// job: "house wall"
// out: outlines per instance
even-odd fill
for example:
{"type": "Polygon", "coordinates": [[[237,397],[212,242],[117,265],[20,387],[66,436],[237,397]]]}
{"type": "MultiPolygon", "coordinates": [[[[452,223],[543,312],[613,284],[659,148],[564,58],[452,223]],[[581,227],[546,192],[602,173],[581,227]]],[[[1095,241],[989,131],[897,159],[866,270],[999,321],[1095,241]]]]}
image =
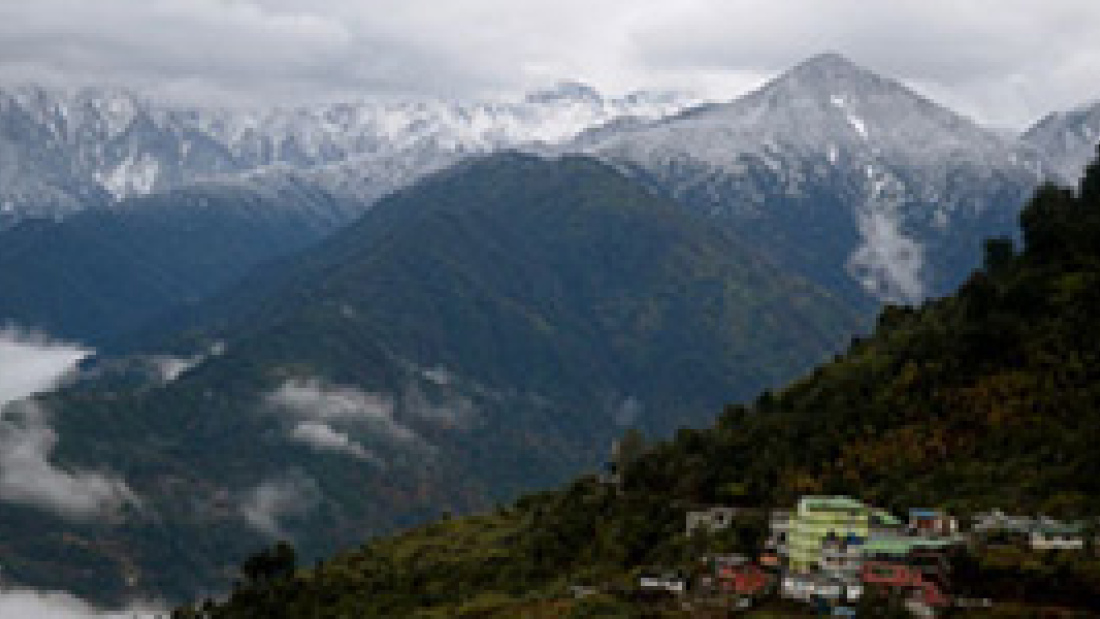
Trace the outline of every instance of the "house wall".
{"type": "Polygon", "coordinates": [[[799,505],[798,511],[791,519],[788,540],[789,564],[792,570],[803,572],[808,571],[820,562],[823,541],[831,533],[840,537],[852,535],[862,538],[868,538],[870,527],[870,508],[866,506],[859,507],[854,505],[835,506],[827,502],[808,501],[804,500],[799,505]]]}

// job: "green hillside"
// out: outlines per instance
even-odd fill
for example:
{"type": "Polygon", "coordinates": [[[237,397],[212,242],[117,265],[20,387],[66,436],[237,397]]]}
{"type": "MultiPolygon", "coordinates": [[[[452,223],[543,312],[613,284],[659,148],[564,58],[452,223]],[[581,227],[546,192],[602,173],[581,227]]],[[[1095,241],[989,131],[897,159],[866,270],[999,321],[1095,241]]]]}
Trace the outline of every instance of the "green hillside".
{"type": "Polygon", "coordinates": [[[720,403],[779,384],[835,351],[860,324],[837,300],[744,249],[737,239],[649,193],[604,164],[583,157],[548,160],[518,154],[479,159],[433,177],[380,202],[361,221],[306,254],[263,271],[196,313],[194,336],[178,341],[223,342],[225,351],[165,384],[141,380],[139,359],[113,360],[104,374],[46,399],[60,441],[53,455],[60,466],[114,470],[142,500],[119,521],[58,522],[29,507],[13,508],[0,523],[5,575],[17,582],[66,588],[100,601],[150,593],[176,599],[228,587],[235,563],[282,535],[292,537],[307,557],[324,556],[368,537],[436,519],[445,513],[469,513],[563,481],[602,462],[613,439],[631,425],[654,433],[706,422],[720,403]],[[248,507],[259,499],[277,518],[248,507]]]}
{"type": "MultiPolygon", "coordinates": [[[[896,509],[915,505],[944,507],[963,515],[987,508],[1095,520],[1100,513],[1100,322],[1100,162],[1092,165],[1078,192],[1042,187],[1020,217],[1026,247],[1018,256],[1006,240],[986,244],[986,264],[955,295],[918,309],[886,308],[873,335],[787,388],[760,396],[752,406],[728,406],[712,430],[680,430],[673,440],[655,446],[625,469],[622,493],[587,476],[558,491],[528,496],[506,509],[464,520],[442,522],[345,552],[313,569],[291,572],[287,561],[269,561],[268,569],[254,571],[228,602],[209,609],[214,617],[307,616],[481,616],[657,616],[658,610],[604,599],[573,603],[565,586],[580,583],[626,583],[629,572],[642,566],[691,563],[699,550],[681,534],[685,505],[720,502],[753,507],[789,506],[801,493],[843,493],[896,509]]],[[[977,559],[975,587],[984,593],[1022,603],[1052,603],[1087,613],[1100,605],[1100,562],[1083,557],[1073,561],[1005,552],[977,559]]],[[[759,523],[746,522],[748,537],[759,523]]]]}
{"type": "Polygon", "coordinates": [[[0,324],[12,323],[37,328],[58,337],[103,347],[181,304],[194,303],[238,279],[263,262],[303,250],[348,221],[353,206],[325,192],[300,184],[269,191],[228,184],[211,184],[132,198],[111,208],[90,209],[63,220],[30,220],[0,235],[0,324]]]}

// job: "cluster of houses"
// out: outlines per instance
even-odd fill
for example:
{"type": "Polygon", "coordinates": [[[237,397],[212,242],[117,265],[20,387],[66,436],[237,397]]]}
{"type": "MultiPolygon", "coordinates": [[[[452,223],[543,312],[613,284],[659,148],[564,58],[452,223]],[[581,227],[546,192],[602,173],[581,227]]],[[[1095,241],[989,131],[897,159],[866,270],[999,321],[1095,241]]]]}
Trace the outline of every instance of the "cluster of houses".
{"type": "MultiPolygon", "coordinates": [[[[899,600],[916,616],[934,616],[947,607],[987,605],[989,601],[953,597],[950,592],[950,561],[952,554],[978,539],[1003,539],[1043,550],[1080,551],[1086,547],[1084,523],[1063,523],[1047,517],[1009,516],[997,510],[976,516],[972,526],[963,531],[957,518],[935,509],[911,509],[905,521],[890,513],[845,496],[805,496],[794,508],[769,511],[769,534],[758,556],[724,555],[702,557],[703,568],[694,580],[678,574],[647,575],[639,581],[639,588],[683,595],[690,591],[698,596],[722,596],[733,601],[734,608],[745,608],[764,597],[773,595],[816,606],[819,612],[839,616],[854,616],[861,599],[869,595],[883,595],[899,600]]],[[[685,525],[688,536],[700,531],[715,533],[733,526],[741,510],[729,506],[687,512],[685,525]]]]}

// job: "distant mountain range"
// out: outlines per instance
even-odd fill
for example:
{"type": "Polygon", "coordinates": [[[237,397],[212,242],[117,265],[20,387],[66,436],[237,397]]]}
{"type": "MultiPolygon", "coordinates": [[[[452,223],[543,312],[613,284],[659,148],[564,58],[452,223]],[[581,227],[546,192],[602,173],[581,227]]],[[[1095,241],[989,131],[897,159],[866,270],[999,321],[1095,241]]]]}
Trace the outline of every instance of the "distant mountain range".
{"type": "Polygon", "coordinates": [[[679,111],[695,100],[677,93],[641,92],[609,99],[583,84],[562,83],[551,89],[534,92],[517,101],[462,102],[441,100],[368,100],[303,108],[255,111],[186,109],[158,104],[129,91],[117,89],[86,89],[71,93],[28,86],[0,90],[0,228],[26,217],[63,217],[86,208],[102,207],[126,198],[174,188],[203,180],[279,166],[299,171],[336,163],[414,152],[475,153],[530,143],[560,143],[585,130],[623,117],[651,119],[679,111]]]}
{"type": "Polygon", "coordinates": [[[30,87],[0,93],[0,229],[30,218],[56,221],[8,231],[8,245],[23,247],[17,258],[0,251],[0,271],[8,284],[0,299],[0,320],[33,325],[61,335],[100,344],[159,316],[180,303],[200,299],[259,263],[290,253],[346,225],[381,197],[472,155],[511,148],[554,154],[580,152],[601,158],[691,210],[737,231],[745,242],[869,314],[883,302],[911,303],[950,292],[978,260],[976,238],[1014,234],[1016,213],[1028,192],[1044,179],[1072,180],[1087,160],[1100,128],[1098,107],[1050,116],[1018,139],[985,128],[833,53],[811,58],[757,91],[731,102],[691,107],[692,98],[668,93],[642,93],[610,99],[583,85],[566,83],[512,102],[378,101],[259,113],[175,109],[156,105],[124,91],[90,90],[68,95],[30,87]],[[219,242],[240,250],[191,258],[212,246],[196,235],[179,234],[174,251],[152,259],[155,269],[182,275],[159,277],[100,262],[101,251],[81,249],[72,238],[125,255],[130,241],[107,230],[140,227],[149,240],[212,224],[220,209],[198,209],[194,226],[184,224],[195,204],[207,202],[262,204],[249,210],[266,234],[250,232],[240,209],[225,209],[228,222],[219,242]],[[134,295],[108,295],[46,275],[48,269],[71,274],[94,271],[105,289],[133,289],[134,295]],[[76,318],[70,308],[98,306],[102,309],[76,318]],[[151,204],[168,217],[139,213],[151,204]],[[73,214],[86,211],[99,213],[69,221],[73,214]]]}

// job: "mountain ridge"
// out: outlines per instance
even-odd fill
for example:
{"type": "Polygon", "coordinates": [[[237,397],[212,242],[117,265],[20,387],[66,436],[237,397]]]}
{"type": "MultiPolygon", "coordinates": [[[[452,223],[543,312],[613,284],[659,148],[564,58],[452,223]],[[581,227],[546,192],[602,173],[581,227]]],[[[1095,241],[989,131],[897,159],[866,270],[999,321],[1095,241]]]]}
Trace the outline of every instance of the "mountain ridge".
{"type": "Polygon", "coordinates": [[[898,83],[862,68],[834,53],[809,59],[744,97],[589,141],[581,149],[620,166],[692,209],[760,240],[760,247],[797,272],[865,307],[885,302],[915,303],[951,290],[979,259],[972,242],[976,231],[992,235],[1011,234],[1017,212],[1030,190],[1053,174],[1032,147],[1007,140],[898,83]]]}
{"type": "Polygon", "coordinates": [[[11,544],[4,571],[21,582],[53,587],[54,566],[37,555],[32,541],[51,545],[73,531],[100,543],[67,559],[75,570],[99,566],[69,583],[78,593],[102,600],[151,591],[174,597],[228,584],[228,567],[279,530],[295,537],[308,554],[320,556],[368,535],[429,520],[446,510],[466,513],[510,498],[523,489],[550,484],[602,460],[611,441],[626,426],[661,434],[699,422],[716,403],[778,382],[837,349],[860,320],[841,300],[762,259],[726,231],[695,218],[596,159],[573,156],[553,160],[516,152],[468,160],[385,198],[354,223],[302,255],[299,268],[277,267],[272,285],[257,298],[247,298],[221,329],[201,329],[172,353],[183,371],[151,374],[152,353],[101,359],[88,379],[41,400],[59,439],[54,456],[61,466],[77,470],[93,466],[114,471],[143,504],[123,520],[71,525],[25,505],[16,509],[22,527],[37,515],[36,535],[21,537],[0,521],[0,538],[11,544]],[[294,507],[260,519],[249,506],[255,497],[287,496],[294,507]]]}

